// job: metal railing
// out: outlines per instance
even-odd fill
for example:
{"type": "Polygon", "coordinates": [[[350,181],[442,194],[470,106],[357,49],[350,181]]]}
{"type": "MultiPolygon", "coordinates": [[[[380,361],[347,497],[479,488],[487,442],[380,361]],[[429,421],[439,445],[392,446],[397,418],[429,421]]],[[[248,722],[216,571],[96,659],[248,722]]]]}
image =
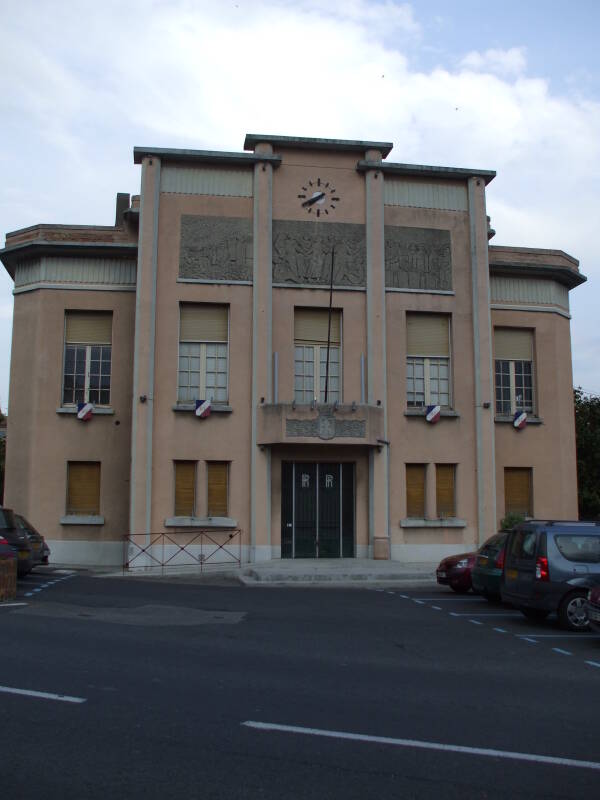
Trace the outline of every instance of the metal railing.
{"type": "Polygon", "coordinates": [[[124,535],[125,551],[123,571],[146,570],[174,568],[199,567],[201,572],[206,568],[240,567],[242,552],[242,529],[229,530],[195,529],[170,533],[128,534],[124,535]]]}

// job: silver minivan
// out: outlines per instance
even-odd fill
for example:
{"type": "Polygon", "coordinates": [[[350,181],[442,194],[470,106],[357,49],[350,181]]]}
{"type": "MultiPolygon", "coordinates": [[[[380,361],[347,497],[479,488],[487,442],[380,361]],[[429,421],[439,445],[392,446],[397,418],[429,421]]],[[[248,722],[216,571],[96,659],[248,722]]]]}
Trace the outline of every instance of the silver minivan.
{"type": "Polygon", "coordinates": [[[530,520],[519,524],[510,532],[507,544],[504,568],[501,580],[501,595],[503,601],[511,603],[530,619],[544,619],[551,613],[556,613],[561,627],[574,631],[588,630],[589,624],[586,613],[586,596],[589,589],[600,583],[600,522],[530,520]]]}

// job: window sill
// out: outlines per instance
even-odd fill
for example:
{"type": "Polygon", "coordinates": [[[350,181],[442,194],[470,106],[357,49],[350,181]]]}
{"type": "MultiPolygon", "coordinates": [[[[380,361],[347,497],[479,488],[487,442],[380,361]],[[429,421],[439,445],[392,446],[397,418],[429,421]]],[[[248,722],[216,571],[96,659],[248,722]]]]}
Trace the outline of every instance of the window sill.
{"type": "MultiPolygon", "coordinates": [[[[404,415],[411,417],[426,417],[426,408],[415,408],[405,410],[404,415]]],[[[441,417],[452,418],[459,418],[460,414],[456,411],[451,409],[442,409],[440,415],[441,417]]]]}
{"type": "MultiPolygon", "coordinates": [[[[233,409],[232,406],[225,404],[211,404],[211,413],[232,413],[233,409]]],[[[176,412],[195,412],[196,409],[195,404],[176,404],[172,406],[172,410],[176,412]]]]}
{"type": "MultiPolygon", "coordinates": [[[[112,407],[104,406],[95,406],[93,412],[93,416],[102,415],[114,415],[115,411],[112,407]]],[[[77,406],[61,406],[56,409],[56,414],[71,414],[76,415],[78,411],[77,406]]]]}
{"type": "MultiPolygon", "coordinates": [[[[496,415],[494,419],[495,423],[507,423],[514,424],[514,416],[506,416],[496,415]]],[[[527,416],[526,424],[539,425],[544,424],[543,418],[535,416],[527,416]]]]}
{"type": "Polygon", "coordinates": [[[60,525],[104,525],[104,517],[99,515],[67,515],[60,518],[60,525]]]}
{"type": "Polygon", "coordinates": [[[465,520],[454,518],[426,519],[408,518],[406,519],[400,520],[399,525],[402,528],[464,528],[468,525],[465,520]]]}
{"type": "Polygon", "coordinates": [[[227,517],[209,517],[203,518],[197,517],[175,516],[177,517],[167,518],[164,523],[166,527],[201,528],[237,528],[237,520],[227,517]]]}

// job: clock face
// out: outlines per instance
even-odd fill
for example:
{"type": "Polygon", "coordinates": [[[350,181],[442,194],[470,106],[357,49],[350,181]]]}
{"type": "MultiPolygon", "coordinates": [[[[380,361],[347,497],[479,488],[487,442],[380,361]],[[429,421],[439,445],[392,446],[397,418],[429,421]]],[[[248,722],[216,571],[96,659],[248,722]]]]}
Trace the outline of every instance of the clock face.
{"type": "Polygon", "coordinates": [[[318,178],[308,180],[302,187],[298,195],[302,208],[308,213],[313,214],[318,218],[322,215],[330,215],[335,209],[340,200],[336,190],[330,181],[317,177],[318,178]]]}

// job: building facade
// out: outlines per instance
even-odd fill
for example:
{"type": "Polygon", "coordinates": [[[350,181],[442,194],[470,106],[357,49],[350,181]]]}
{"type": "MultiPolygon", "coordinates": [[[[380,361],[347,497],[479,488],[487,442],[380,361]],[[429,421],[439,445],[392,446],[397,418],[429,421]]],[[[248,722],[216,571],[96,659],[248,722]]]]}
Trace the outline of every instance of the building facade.
{"type": "Polygon", "coordinates": [[[301,557],[364,557],[421,562],[474,547],[498,529],[499,520],[511,511],[538,517],[577,518],[577,494],[568,291],[584,281],[576,260],[561,251],[491,246],[484,191],[495,172],[386,162],[391,143],[247,135],[242,153],[135,148],[134,161],[142,167],[140,196],[118,195],[115,227],[39,225],[8,234],[0,257],[14,281],[14,312],[5,503],[26,516],[47,536],[56,562],[121,565],[131,557],[131,535],[144,542],[161,532],[180,542],[202,528],[218,537],[240,529],[243,561],[301,557]]]}

